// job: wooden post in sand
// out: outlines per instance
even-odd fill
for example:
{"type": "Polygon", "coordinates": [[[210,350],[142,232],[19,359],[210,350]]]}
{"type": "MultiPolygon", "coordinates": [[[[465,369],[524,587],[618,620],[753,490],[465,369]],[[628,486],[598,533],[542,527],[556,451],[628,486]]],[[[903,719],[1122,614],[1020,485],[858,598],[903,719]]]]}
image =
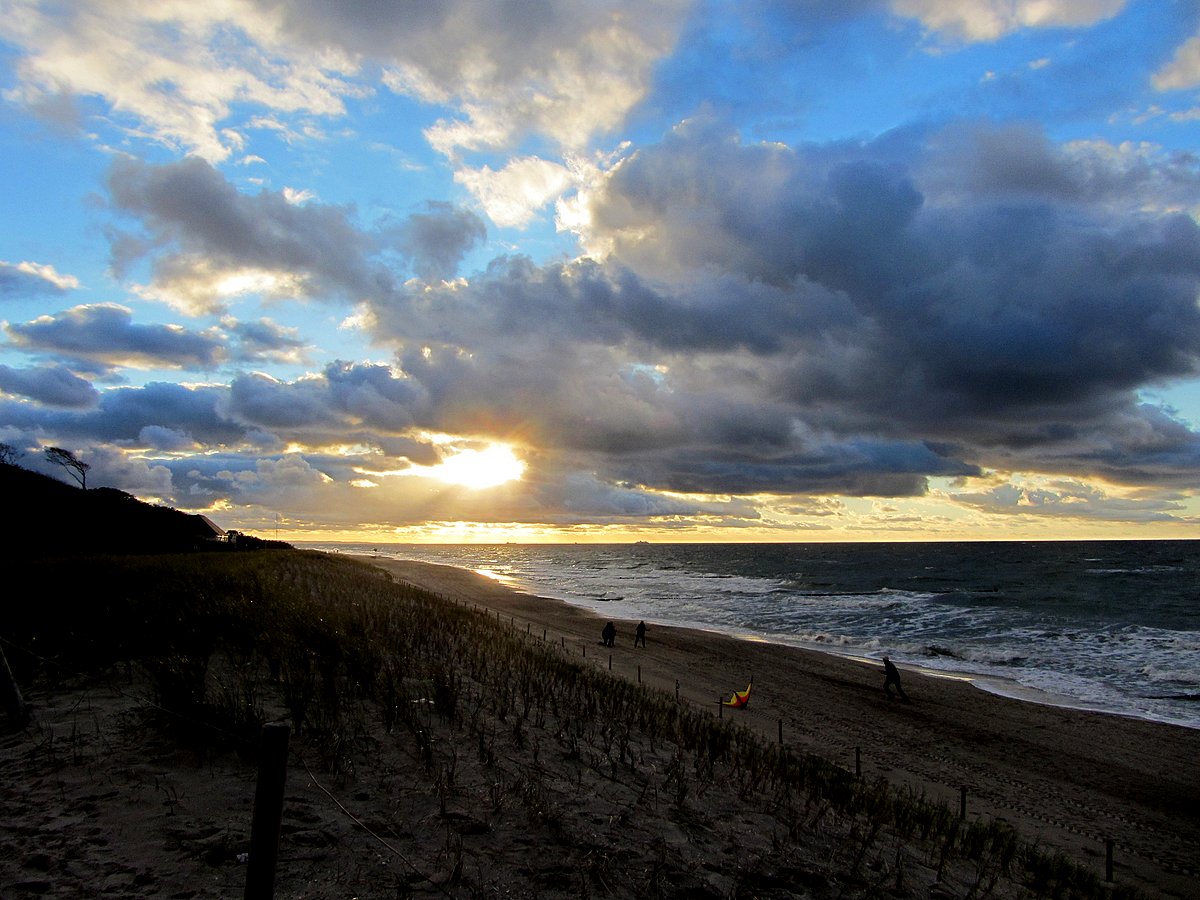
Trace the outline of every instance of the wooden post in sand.
{"type": "Polygon", "coordinates": [[[28,710],[8,663],[2,647],[0,647],[0,689],[4,710],[10,720],[14,725],[22,727],[28,722],[29,716],[28,710]]]}
{"type": "Polygon", "coordinates": [[[1111,884],[1114,880],[1113,863],[1114,843],[1113,839],[1109,838],[1105,840],[1105,881],[1111,884]]]}
{"type": "Polygon", "coordinates": [[[608,668],[610,672],[612,669],[612,654],[609,654],[608,663],[608,668]]]}
{"type": "Polygon", "coordinates": [[[290,727],[282,723],[268,723],[261,728],[260,757],[252,818],[251,835],[245,886],[244,900],[272,900],[283,806],[290,727]]]}
{"type": "Polygon", "coordinates": [[[783,726],[783,720],[781,717],[778,721],[778,741],[781,746],[784,743],[783,726]]]}
{"type": "Polygon", "coordinates": [[[724,704],[719,698],[717,702],[718,708],[718,715],[719,719],[723,719],[723,708],[724,704]]]}
{"type": "Polygon", "coordinates": [[[960,786],[960,819],[965,819],[967,811],[967,786],[960,786]]]}
{"type": "Polygon", "coordinates": [[[675,683],[675,699],[678,700],[679,698],[680,681],[677,679],[675,683]]]}
{"type": "Polygon", "coordinates": [[[641,667],[639,664],[637,667],[637,681],[640,685],[642,680],[641,677],[641,667]]]}

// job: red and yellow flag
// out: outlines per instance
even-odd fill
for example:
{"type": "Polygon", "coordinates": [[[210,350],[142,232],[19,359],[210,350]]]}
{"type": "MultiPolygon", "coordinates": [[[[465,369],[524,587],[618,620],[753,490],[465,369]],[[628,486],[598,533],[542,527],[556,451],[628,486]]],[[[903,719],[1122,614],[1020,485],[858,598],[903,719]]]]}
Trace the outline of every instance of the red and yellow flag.
{"type": "Polygon", "coordinates": [[[744,691],[735,691],[729,700],[722,701],[724,706],[736,708],[743,708],[747,706],[752,688],[752,681],[744,691]]]}

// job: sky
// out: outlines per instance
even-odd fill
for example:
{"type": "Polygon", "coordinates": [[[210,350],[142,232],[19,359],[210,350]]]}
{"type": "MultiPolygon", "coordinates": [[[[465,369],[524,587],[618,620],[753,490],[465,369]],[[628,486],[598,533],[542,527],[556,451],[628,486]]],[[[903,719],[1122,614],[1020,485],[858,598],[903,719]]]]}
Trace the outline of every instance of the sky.
{"type": "Polygon", "coordinates": [[[824,541],[1200,537],[1200,16],[1197,0],[516,0],[395,3],[384,0],[0,0],[0,440],[23,466],[70,480],[44,448],[65,447],[88,465],[87,483],[211,517],[221,527],[292,541],[824,541]]]}

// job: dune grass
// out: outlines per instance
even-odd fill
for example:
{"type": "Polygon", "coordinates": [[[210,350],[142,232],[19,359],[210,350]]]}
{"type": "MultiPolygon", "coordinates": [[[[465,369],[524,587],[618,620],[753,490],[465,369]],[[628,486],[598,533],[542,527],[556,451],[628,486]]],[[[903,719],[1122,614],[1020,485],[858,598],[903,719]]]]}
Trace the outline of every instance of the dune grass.
{"type": "MultiPolygon", "coordinates": [[[[376,732],[403,737],[445,810],[463,790],[467,756],[473,768],[493,769],[485,788],[492,813],[515,807],[548,833],[566,829],[561,810],[568,794],[593,781],[622,781],[642,799],[653,796],[685,832],[719,789],[771,817],[771,839],[780,859],[799,846],[816,846],[816,835],[837,835],[828,871],[855,896],[884,890],[904,897],[906,875],[918,864],[941,879],[953,871],[964,896],[1025,896],[1055,898],[1135,897],[1128,888],[1103,884],[1095,874],[1056,854],[1046,853],[999,821],[964,821],[944,803],[876,781],[859,779],[826,760],[766,740],[747,728],[571,657],[554,644],[507,627],[493,618],[391,579],[389,574],[359,561],[304,551],[38,562],[27,567],[41,594],[9,602],[4,627],[8,656],[19,683],[57,684],[81,675],[117,677],[136,668],[148,677],[160,726],[190,745],[253,754],[259,727],[281,718],[317,752],[322,769],[332,777],[353,778],[376,732]]],[[[745,895],[766,895],[761,871],[738,874],[745,895]]],[[[592,883],[604,886],[612,862],[601,853],[590,863],[592,883]]]]}

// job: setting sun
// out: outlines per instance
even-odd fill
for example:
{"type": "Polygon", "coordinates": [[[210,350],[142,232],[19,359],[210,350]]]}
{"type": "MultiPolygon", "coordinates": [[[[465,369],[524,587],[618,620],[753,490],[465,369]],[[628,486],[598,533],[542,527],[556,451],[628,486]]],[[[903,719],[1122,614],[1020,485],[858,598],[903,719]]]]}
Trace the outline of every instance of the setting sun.
{"type": "Polygon", "coordinates": [[[489,488],[520,478],[525,469],[525,463],[516,457],[511,447],[501,444],[495,444],[483,449],[467,449],[459,451],[428,471],[429,475],[443,482],[475,489],[489,488]]]}

